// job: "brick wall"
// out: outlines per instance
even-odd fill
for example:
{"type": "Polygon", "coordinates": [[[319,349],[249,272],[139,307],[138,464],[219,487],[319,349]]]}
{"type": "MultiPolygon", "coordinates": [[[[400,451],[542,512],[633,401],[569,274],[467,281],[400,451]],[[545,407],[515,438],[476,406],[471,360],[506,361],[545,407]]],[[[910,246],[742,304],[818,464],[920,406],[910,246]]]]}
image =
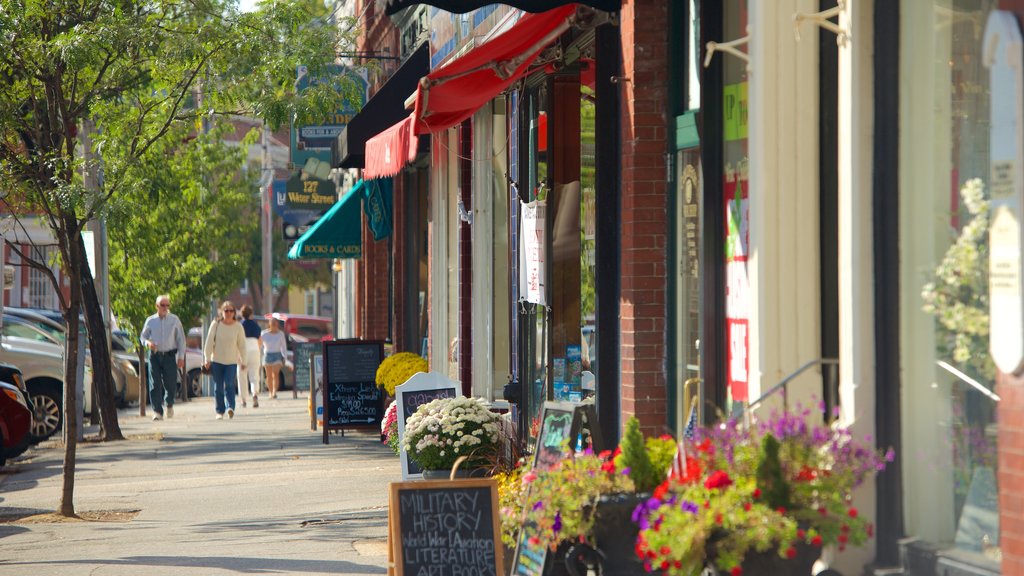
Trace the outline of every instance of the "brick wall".
{"type": "Polygon", "coordinates": [[[362,261],[364,273],[359,276],[362,308],[356,312],[360,318],[361,331],[357,334],[365,340],[384,340],[390,337],[388,329],[388,266],[389,256],[387,238],[376,242],[364,216],[362,239],[362,261]]]}
{"type": "Polygon", "coordinates": [[[1001,399],[998,405],[998,470],[1000,529],[1000,546],[1003,554],[1002,575],[1024,575],[1024,426],[1024,378],[1000,374],[997,378],[997,393],[1001,399]]]}
{"type": "Polygon", "coordinates": [[[661,0],[625,0],[621,12],[621,37],[624,75],[630,80],[622,83],[622,123],[621,292],[621,402],[623,421],[631,415],[638,416],[646,434],[662,433],[667,422],[666,357],[667,261],[667,204],[666,159],[668,77],[667,58],[668,32],[668,3],[661,0]]]}

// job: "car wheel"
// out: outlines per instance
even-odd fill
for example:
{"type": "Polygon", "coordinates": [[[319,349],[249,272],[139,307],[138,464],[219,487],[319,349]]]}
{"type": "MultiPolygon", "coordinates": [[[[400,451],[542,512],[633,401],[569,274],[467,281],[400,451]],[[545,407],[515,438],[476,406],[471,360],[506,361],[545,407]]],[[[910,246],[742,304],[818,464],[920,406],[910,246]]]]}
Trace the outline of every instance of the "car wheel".
{"type": "Polygon", "coordinates": [[[55,386],[47,384],[33,387],[30,390],[32,414],[32,427],[30,431],[33,443],[37,443],[47,439],[62,427],[63,419],[63,409],[60,389],[55,386]]]}
{"type": "Polygon", "coordinates": [[[192,398],[202,396],[202,392],[201,371],[198,369],[192,369],[187,375],[188,386],[187,387],[189,398],[192,398]]]}

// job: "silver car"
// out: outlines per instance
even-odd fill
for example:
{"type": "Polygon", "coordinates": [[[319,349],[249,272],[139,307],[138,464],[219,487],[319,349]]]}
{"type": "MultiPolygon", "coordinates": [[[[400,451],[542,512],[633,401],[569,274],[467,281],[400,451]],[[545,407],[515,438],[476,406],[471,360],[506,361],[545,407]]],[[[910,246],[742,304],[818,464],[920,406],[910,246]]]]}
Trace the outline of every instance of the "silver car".
{"type": "MultiPolygon", "coordinates": [[[[3,336],[0,339],[0,361],[16,366],[21,370],[32,404],[33,420],[31,434],[33,443],[47,439],[63,426],[63,415],[64,371],[62,348],[49,344],[50,348],[19,338],[3,336]]],[[[90,394],[84,394],[84,412],[92,411],[90,394]]],[[[85,372],[85,389],[91,388],[91,371],[87,368],[85,372]]]]}

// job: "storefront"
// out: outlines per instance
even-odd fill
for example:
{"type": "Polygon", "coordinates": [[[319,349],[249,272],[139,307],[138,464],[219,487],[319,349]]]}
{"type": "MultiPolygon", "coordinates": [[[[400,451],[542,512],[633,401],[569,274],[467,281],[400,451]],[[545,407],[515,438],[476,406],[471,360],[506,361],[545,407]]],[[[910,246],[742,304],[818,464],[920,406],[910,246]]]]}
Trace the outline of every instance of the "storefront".
{"type": "MultiPolygon", "coordinates": [[[[910,545],[913,573],[999,574],[1003,550],[1000,521],[1000,483],[999,458],[1001,398],[996,393],[996,369],[990,353],[989,262],[990,205],[997,187],[999,151],[992,148],[994,127],[1004,122],[992,105],[1000,100],[1020,106],[1019,94],[999,94],[993,82],[995,51],[1010,50],[1006,43],[986,47],[986,43],[1005,32],[993,29],[993,14],[1003,3],[992,0],[921,1],[904,4],[900,15],[899,99],[900,111],[898,225],[900,366],[902,370],[903,507],[905,532],[920,540],[910,545]]],[[[1010,22],[1019,29],[1016,18],[1010,13],[1010,22]]]]}

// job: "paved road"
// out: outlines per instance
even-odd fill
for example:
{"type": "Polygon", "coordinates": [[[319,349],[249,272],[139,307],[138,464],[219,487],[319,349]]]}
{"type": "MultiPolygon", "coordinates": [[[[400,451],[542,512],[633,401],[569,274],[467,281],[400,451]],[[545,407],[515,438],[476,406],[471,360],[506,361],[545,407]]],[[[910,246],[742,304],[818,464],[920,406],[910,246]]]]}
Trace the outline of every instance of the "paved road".
{"type": "Polygon", "coordinates": [[[348,432],[344,438],[334,433],[328,446],[321,443],[321,432],[310,431],[306,398],[292,399],[289,392],[275,400],[262,399],[260,408],[241,409],[232,420],[215,420],[212,400],[204,398],[176,406],[175,418],[158,422],[139,417],[137,408],[120,411],[119,420],[127,442],[78,444],[75,508],[82,515],[104,512],[108,521],[33,522],[31,516],[53,511],[59,503],[63,450],[52,441],[30,451],[0,472],[0,575],[81,575],[360,574],[386,574],[387,483],[400,480],[399,460],[369,432],[348,432]]]}

